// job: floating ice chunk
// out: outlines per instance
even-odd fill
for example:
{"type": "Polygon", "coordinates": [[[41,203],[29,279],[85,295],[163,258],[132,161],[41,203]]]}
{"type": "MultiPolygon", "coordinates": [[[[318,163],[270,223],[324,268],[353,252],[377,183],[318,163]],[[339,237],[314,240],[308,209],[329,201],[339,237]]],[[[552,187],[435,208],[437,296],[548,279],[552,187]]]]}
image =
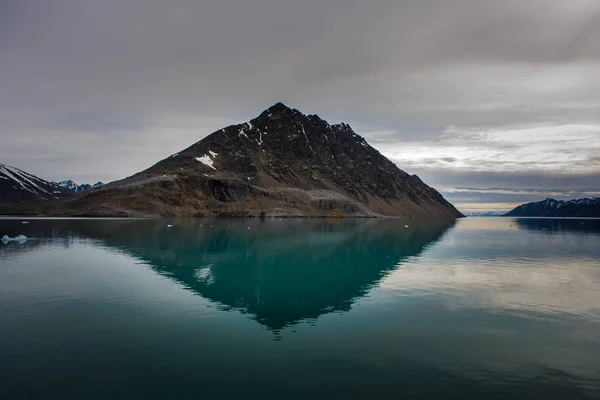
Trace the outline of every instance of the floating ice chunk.
{"type": "Polygon", "coordinates": [[[24,235],[19,235],[13,238],[8,236],[9,235],[4,235],[1,240],[5,245],[6,243],[14,241],[19,242],[21,243],[26,241],[27,239],[28,238],[24,235]]]}
{"type": "Polygon", "coordinates": [[[28,221],[23,221],[20,223],[24,224],[28,224],[30,222],[28,221]]]}
{"type": "Polygon", "coordinates": [[[409,225],[405,225],[405,228],[409,228],[409,225]]]}
{"type": "Polygon", "coordinates": [[[213,166],[213,161],[208,155],[204,155],[201,157],[196,157],[195,159],[200,162],[215,170],[217,169],[213,166]]]}
{"type": "Polygon", "coordinates": [[[173,227],[173,225],[169,224],[166,226],[169,228],[173,227]]]}

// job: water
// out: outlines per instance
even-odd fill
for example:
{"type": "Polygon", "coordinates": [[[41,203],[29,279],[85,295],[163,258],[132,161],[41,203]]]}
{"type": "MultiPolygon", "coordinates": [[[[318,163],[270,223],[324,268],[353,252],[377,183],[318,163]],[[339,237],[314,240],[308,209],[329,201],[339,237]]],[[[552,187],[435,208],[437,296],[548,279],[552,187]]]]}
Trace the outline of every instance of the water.
{"type": "Polygon", "coordinates": [[[600,397],[600,220],[470,218],[448,223],[389,220],[212,220],[206,219],[140,220],[31,220],[25,225],[18,219],[0,219],[0,236],[26,234],[28,242],[0,245],[0,397],[5,398],[309,398],[362,398],[575,399],[600,397]]]}

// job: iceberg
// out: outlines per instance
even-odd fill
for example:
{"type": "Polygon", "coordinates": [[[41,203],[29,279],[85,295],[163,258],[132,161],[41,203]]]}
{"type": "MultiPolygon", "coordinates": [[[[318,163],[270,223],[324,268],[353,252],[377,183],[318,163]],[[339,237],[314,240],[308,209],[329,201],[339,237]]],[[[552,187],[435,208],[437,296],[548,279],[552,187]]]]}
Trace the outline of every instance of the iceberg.
{"type": "Polygon", "coordinates": [[[9,235],[4,235],[1,240],[4,244],[8,244],[6,243],[13,241],[19,242],[21,243],[26,241],[27,239],[28,238],[24,235],[19,235],[13,238],[8,236],[9,235]]]}

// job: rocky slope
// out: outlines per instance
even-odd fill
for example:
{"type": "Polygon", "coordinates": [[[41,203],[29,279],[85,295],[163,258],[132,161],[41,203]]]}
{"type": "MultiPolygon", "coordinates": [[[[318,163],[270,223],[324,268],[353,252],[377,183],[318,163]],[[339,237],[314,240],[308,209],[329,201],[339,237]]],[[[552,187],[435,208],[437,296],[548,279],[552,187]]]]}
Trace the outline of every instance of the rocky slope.
{"type": "Polygon", "coordinates": [[[436,191],[422,182],[416,175],[410,175],[399,169],[344,123],[331,125],[315,115],[306,115],[278,103],[247,123],[227,127],[208,136],[202,140],[135,175],[74,196],[70,199],[40,208],[19,211],[51,215],[132,216],[343,216],[367,217],[386,216],[424,218],[454,218],[463,216],[436,191]]]}
{"type": "Polygon", "coordinates": [[[542,201],[529,203],[519,206],[507,213],[503,216],[522,217],[600,217],[600,198],[588,198],[563,201],[548,198],[542,201]]]}
{"type": "Polygon", "coordinates": [[[0,163],[0,203],[31,203],[43,201],[56,200],[64,197],[70,193],[63,188],[28,173],[17,168],[0,163]]]}

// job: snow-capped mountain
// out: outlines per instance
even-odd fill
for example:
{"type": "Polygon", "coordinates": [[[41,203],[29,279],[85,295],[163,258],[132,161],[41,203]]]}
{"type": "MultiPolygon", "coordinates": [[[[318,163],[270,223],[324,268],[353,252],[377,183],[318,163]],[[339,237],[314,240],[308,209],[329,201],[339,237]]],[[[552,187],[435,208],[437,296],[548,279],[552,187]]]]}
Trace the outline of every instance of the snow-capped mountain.
{"type": "Polygon", "coordinates": [[[10,203],[33,202],[52,200],[60,199],[70,194],[67,190],[61,187],[23,171],[17,168],[0,163],[0,203],[10,203]]]}
{"type": "Polygon", "coordinates": [[[71,180],[66,180],[58,182],[52,182],[52,183],[65,189],[73,193],[77,193],[99,187],[103,185],[103,182],[98,182],[92,185],[88,184],[78,184],[71,180]]]}
{"type": "Polygon", "coordinates": [[[588,198],[569,200],[557,200],[549,198],[542,201],[528,203],[517,207],[504,215],[507,216],[543,217],[600,217],[600,197],[588,198]]]}

